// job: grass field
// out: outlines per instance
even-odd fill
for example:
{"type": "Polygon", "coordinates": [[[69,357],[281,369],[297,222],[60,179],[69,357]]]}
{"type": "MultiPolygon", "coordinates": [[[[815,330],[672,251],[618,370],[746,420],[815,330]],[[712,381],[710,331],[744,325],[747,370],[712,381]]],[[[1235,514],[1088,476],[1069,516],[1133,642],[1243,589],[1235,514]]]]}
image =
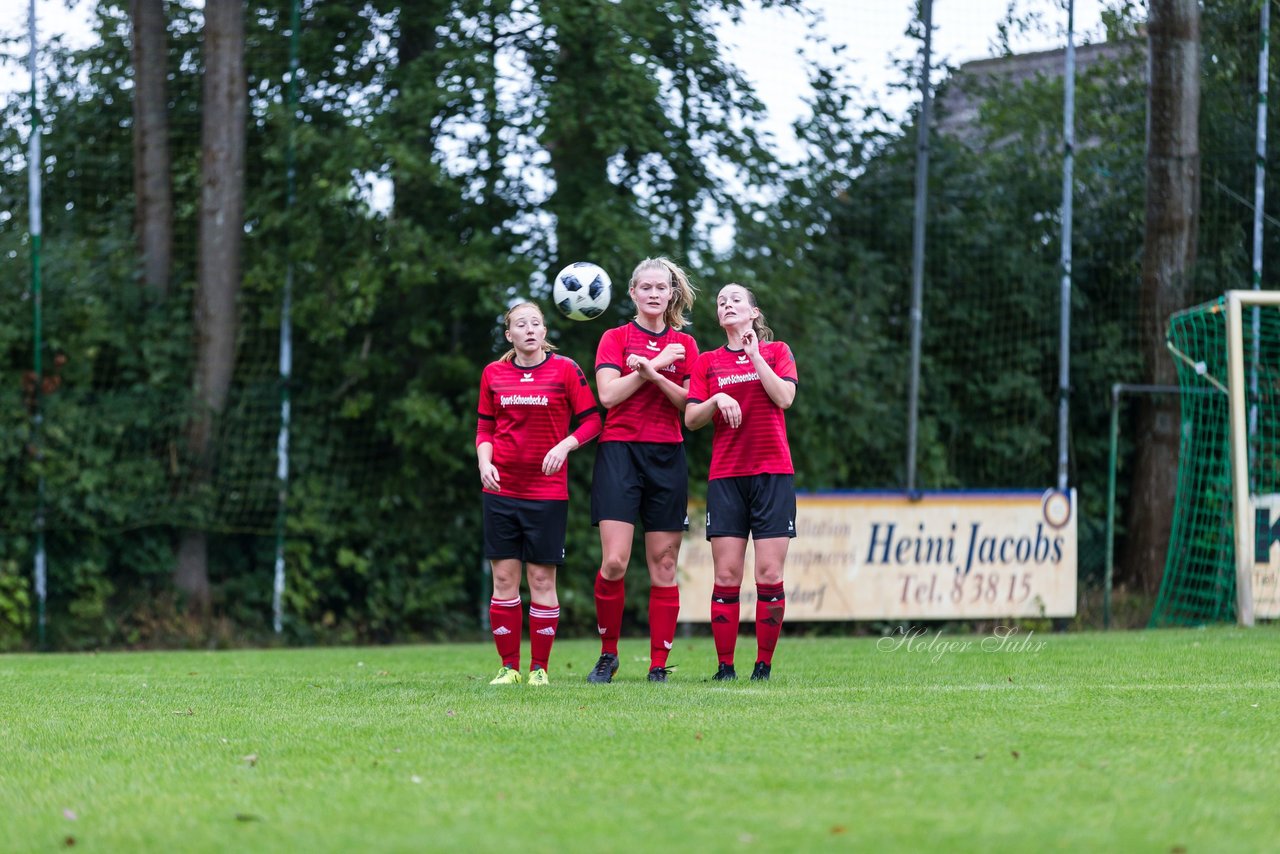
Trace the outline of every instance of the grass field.
{"type": "MultiPolygon", "coordinates": [[[[1261,851],[1276,846],[1276,780],[1280,772],[1280,627],[1097,634],[831,639],[782,639],[771,683],[710,683],[715,657],[709,638],[678,642],[672,661],[681,666],[666,686],[644,682],[646,641],[623,641],[622,670],[613,686],[588,686],[582,681],[596,654],[594,641],[557,642],[548,688],[490,687],[497,658],[489,645],[0,657],[0,850],[49,851],[71,845],[87,851],[299,851],[806,850],[1008,850],[1261,851]]],[[[749,664],[754,641],[742,638],[740,664],[749,664]]]]}

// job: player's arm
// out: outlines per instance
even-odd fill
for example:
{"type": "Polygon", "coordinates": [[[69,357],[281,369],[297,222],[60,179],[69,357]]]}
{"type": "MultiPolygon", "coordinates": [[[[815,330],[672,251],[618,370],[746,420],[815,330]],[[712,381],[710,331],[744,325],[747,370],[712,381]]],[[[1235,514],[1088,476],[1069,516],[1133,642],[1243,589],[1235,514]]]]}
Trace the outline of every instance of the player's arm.
{"type": "Polygon", "coordinates": [[[718,411],[727,425],[733,428],[740,426],[742,419],[741,407],[738,402],[728,394],[722,392],[714,395],[706,401],[699,401],[690,400],[685,409],[685,423],[688,428],[694,430],[699,429],[712,421],[718,411]]]}
{"type": "Polygon", "coordinates": [[[760,378],[761,384],[772,402],[783,410],[790,408],[795,398],[796,386],[793,380],[785,379],[777,373],[760,352],[758,339],[753,331],[742,334],[743,348],[760,378]]]}
{"type": "Polygon", "coordinates": [[[478,468],[482,484],[485,488],[495,492],[500,491],[500,477],[497,469],[492,462],[493,446],[491,442],[486,441],[477,445],[478,468]]]}
{"type": "Polygon", "coordinates": [[[601,404],[608,409],[612,409],[633,395],[641,388],[645,381],[644,377],[637,373],[632,373],[623,377],[619,368],[609,365],[599,367],[596,371],[596,384],[600,397],[601,404]]]}
{"type": "Polygon", "coordinates": [[[635,361],[633,369],[637,372],[631,376],[642,376],[644,380],[655,384],[677,410],[683,412],[686,406],[688,393],[689,379],[686,377],[683,383],[678,383],[669,378],[654,367],[655,363],[638,356],[631,356],[635,361]]]}
{"type": "Polygon", "coordinates": [[[572,433],[548,451],[543,460],[542,470],[545,475],[554,474],[560,470],[567,460],[568,454],[598,436],[602,429],[602,420],[594,397],[581,370],[573,364],[572,378],[568,378],[570,403],[574,410],[578,425],[572,433]]]}

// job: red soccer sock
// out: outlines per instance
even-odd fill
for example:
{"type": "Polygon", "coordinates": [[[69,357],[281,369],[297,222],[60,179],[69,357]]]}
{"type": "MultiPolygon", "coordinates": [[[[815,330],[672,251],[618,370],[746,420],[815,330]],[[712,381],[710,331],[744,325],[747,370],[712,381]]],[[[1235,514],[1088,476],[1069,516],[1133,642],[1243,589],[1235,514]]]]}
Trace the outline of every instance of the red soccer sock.
{"type": "Polygon", "coordinates": [[[489,614],[491,628],[497,650],[503,664],[518,670],[520,666],[520,654],[522,627],[521,599],[517,597],[509,600],[491,599],[489,614]]]}
{"type": "Polygon", "coordinates": [[[719,663],[733,665],[734,655],[740,620],[740,586],[728,586],[714,585],[711,606],[711,626],[719,663]]]}
{"type": "Polygon", "coordinates": [[[531,601],[529,608],[529,621],[531,644],[531,670],[538,668],[547,669],[547,664],[558,626],[560,611],[558,606],[545,606],[531,601]]]}
{"type": "Polygon", "coordinates": [[[651,646],[650,667],[665,667],[673,643],[680,603],[678,585],[663,587],[651,586],[649,602],[649,617],[651,646]]]}
{"type": "Polygon", "coordinates": [[[770,665],[778,641],[785,611],[785,601],[784,584],[757,584],[756,619],[756,632],[758,649],[757,660],[770,665]]]}
{"type": "Polygon", "coordinates": [[[601,639],[601,653],[617,654],[625,601],[625,583],[624,578],[610,581],[599,572],[596,577],[594,589],[598,628],[601,639]]]}

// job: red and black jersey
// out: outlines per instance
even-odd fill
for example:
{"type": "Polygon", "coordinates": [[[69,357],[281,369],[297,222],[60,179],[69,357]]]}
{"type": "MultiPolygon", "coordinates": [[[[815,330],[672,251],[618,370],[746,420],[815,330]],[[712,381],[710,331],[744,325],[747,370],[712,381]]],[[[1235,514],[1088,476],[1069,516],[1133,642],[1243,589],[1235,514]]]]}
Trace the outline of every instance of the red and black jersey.
{"type": "Polygon", "coordinates": [[[486,366],[481,378],[476,439],[476,445],[491,441],[493,448],[493,463],[499,472],[502,497],[567,500],[567,465],[551,476],[542,474],[542,463],[548,451],[568,436],[572,417],[576,416],[581,424],[574,434],[582,445],[598,434],[600,424],[596,401],[579,366],[571,359],[550,353],[544,361],[533,367],[520,367],[512,361],[497,361],[486,366]]]}
{"type": "MultiPolygon", "coordinates": [[[[709,479],[768,474],[795,474],[786,433],[785,412],[769,398],[751,361],[744,351],[731,349],[726,346],[702,354],[694,365],[688,396],[688,404],[702,403],[718,393],[726,393],[738,402],[742,411],[742,424],[736,429],[726,426],[718,409],[713,416],[714,432],[709,479]]],[[[762,342],[758,347],[766,362],[781,379],[798,383],[795,361],[789,348],[784,342],[762,342]]]]}
{"type": "MultiPolygon", "coordinates": [[[[607,412],[600,442],[623,441],[662,443],[679,443],[683,441],[681,414],[656,384],[646,381],[635,393],[607,412]]],[[[668,327],[661,333],[652,333],[633,321],[626,324],[606,331],[599,342],[596,358],[596,371],[606,368],[616,369],[623,378],[635,372],[626,365],[628,356],[635,354],[653,360],[669,343],[682,344],[686,355],[660,372],[678,386],[683,386],[698,355],[698,347],[692,336],[668,327]]]]}

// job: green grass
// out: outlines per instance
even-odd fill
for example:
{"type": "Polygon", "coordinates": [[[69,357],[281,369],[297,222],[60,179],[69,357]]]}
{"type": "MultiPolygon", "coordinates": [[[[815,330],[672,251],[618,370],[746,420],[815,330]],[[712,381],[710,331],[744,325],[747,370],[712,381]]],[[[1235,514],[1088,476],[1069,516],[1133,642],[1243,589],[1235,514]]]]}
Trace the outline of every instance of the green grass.
{"type": "MultiPolygon", "coordinates": [[[[558,642],[548,689],[488,686],[497,663],[492,647],[473,645],[383,648],[0,657],[0,851],[48,851],[70,844],[87,851],[303,851],[802,850],[833,847],[872,850],[1267,850],[1275,844],[1275,778],[1280,762],[1280,627],[1032,636],[1029,648],[994,650],[984,636],[942,636],[967,648],[867,639],[782,639],[771,683],[709,683],[715,660],[709,638],[678,642],[672,661],[681,665],[667,686],[644,682],[646,641],[624,640],[622,670],[612,686],[588,686],[582,681],[597,652],[592,641],[558,642]]],[[[748,666],[755,642],[742,638],[741,662],[748,666]]]]}

